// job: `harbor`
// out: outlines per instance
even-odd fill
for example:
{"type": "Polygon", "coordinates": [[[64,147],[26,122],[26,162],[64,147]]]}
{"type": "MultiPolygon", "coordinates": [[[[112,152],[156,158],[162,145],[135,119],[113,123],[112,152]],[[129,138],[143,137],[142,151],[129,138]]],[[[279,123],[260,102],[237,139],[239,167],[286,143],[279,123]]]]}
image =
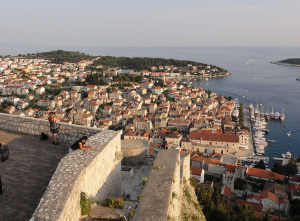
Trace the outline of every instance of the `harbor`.
{"type": "MultiPolygon", "coordinates": [[[[253,142],[255,149],[255,155],[260,156],[265,154],[265,147],[266,149],[268,145],[268,141],[270,143],[274,143],[277,141],[271,139],[267,140],[264,136],[270,132],[266,127],[267,127],[268,121],[273,120],[278,120],[282,122],[286,119],[285,118],[284,107],[282,110],[281,115],[279,112],[275,112],[274,114],[273,105],[270,113],[268,106],[266,112],[264,112],[264,108],[263,104],[258,104],[258,101],[255,110],[252,104],[252,102],[249,106],[249,110],[251,121],[251,129],[253,142]],[[259,108],[260,105],[260,110],[259,108]]],[[[284,157],[289,158],[291,157],[291,153],[287,152],[286,154],[282,154],[283,159],[284,157]]],[[[291,134],[291,132],[288,132],[287,134],[288,138],[291,134]]]]}

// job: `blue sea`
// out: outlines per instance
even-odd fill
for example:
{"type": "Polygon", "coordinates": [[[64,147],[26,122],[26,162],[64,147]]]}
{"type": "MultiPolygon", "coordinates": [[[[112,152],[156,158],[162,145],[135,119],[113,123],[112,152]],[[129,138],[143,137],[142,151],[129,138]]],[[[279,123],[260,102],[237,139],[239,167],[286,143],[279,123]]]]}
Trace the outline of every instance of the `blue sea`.
{"type": "Polygon", "coordinates": [[[219,94],[232,96],[236,98],[246,106],[253,102],[255,106],[257,102],[262,103],[271,111],[271,107],[274,106],[274,112],[280,112],[284,108],[286,116],[285,122],[275,121],[269,121],[267,128],[271,131],[265,136],[267,140],[269,139],[276,140],[276,143],[270,143],[265,151],[265,156],[272,157],[281,157],[281,154],[290,151],[293,157],[300,157],[300,81],[296,81],[296,78],[300,77],[300,67],[275,65],[269,62],[282,60],[288,58],[300,58],[300,47],[211,47],[181,48],[183,47],[167,48],[108,48],[103,47],[83,48],[61,48],[33,46],[12,46],[0,45],[0,54],[5,55],[9,54],[13,55],[47,51],[59,49],[84,52],[93,55],[101,55],[139,57],[156,57],[189,60],[216,65],[228,70],[233,75],[222,78],[214,78],[207,80],[192,80],[192,85],[211,90],[219,94]],[[290,130],[292,134],[289,138],[286,135],[290,130]]]}

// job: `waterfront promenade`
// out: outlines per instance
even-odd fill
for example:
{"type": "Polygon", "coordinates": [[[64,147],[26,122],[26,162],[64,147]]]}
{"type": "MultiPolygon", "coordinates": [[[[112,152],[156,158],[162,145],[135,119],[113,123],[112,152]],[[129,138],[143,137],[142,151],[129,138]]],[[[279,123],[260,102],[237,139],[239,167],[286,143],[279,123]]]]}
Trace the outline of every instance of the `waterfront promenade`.
{"type": "Polygon", "coordinates": [[[250,115],[248,107],[244,107],[244,111],[243,109],[244,115],[244,125],[249,128],[249,142],[248,147],[249,149],[244,151],[240,151],[234,155],[237,157],[241,157],[243,158],[253,156],[254,152],[253,136],[252,131],[250,115]]]}

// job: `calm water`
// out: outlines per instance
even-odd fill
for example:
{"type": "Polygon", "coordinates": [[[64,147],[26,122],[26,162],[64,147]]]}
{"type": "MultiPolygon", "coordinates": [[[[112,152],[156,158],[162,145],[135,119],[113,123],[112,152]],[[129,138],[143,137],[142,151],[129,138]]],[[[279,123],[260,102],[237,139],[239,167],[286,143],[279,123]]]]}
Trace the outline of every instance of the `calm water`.
{"type": "MultiPolygon", "coordinates": [[[[295,80],[300,76],[300,67],[296,67],[282,66],[270,64],[271,61],[276,61],[288,58],[300,57],[300,47],[285,47],[277,48],[273,47],[241,48],[96,48],[84,48],[85,53],[93,55],[102,55],[139,57],[155,57],[170,58],[192,60],[209,64],[213,64],[228,70],[232,75],[228,77],[206,80],[192,80],[192,85],[211,90],[223,95],[227,94],[236,98],[245,105],[258,102],[262,103],[270,108],[274,105],[274,112],[281,112],[283,107],[285,110],[286,118],[284,122],[272,121],[268,123],[269,134],[265,136],[268,139],[273,139],[277,141],[276,143],[270,143],[265,151],[265,156],[274,157],[280,157],[282,153],[291,152],[293,157],[300,156],[300,125],[300,82],[295,80]],[[288,131],[293,132],[290,137],[285,136],[288,131]],[[241,98],[245,95],[245,99],[241,98]]],[[[15,55],[19,53],[29,53],[47,51],[57,49],[71,50],[83,52],[83,48],[58,48],[22,46],[0,46],[0,54],[8,54],[15,55]]]]}

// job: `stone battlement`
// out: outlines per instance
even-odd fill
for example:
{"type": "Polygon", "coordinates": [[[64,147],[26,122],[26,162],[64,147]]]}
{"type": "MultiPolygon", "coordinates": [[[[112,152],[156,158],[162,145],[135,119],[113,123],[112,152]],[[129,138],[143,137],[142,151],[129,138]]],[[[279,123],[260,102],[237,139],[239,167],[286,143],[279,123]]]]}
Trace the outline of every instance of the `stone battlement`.
{"type": "Polygon", "coordinates": [[[119,131],[103,131],[88,138],[87,145],[92,146],[94,150],[86,150],[82,151],[78,150],[68,154],[62,159],[53,175],[45,192],[31,220],[32,221],[43,220],[79,220],[81,216],[80,199],[81,192],[85,192],[89,196],[94,199],[100,201],[104,201],[106,197],[121,197],[122,193],[121,180],[121,161],[122,157],[120,140],[121,132],[119,131]]]}
{"type": "MultiPolygon", "coordinates": [[[[37,119],[37,118],[22,117],[14,115],[0,113],[0,129],[8,131],[21,132],[19,133],[28,134],[38,135],[41,133],[50,134],[49,124],[48,120],[37,119]]],[[[101,129],[91,127],[87,127],[78,125],[57,122],[57,125],[61,128],[57,136],[59,140],[69,143],[73,143],[85,135],[90,136],[105,131],[101,129]]]]}

